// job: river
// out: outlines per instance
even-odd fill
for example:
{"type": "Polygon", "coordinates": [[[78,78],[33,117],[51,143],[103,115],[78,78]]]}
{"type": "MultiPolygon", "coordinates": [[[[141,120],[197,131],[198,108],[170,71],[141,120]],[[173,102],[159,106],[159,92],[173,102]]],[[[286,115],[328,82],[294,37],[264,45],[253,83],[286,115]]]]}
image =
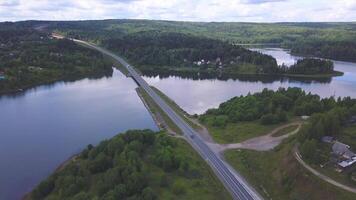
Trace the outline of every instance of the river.
{"type": "MultiPolygon", "coordinates": [[[[54,84],[37,87],[16,95],[0,96],[0,199],[9,200],[18,199],[55,170],[57,166],[72,155],[79,152],[88,144],[95,144],[104,139],[109,138],[123,131],[130,129],[140,129],[149,128],[157,131],[157,128],[148,112],[137,95],[135,90],[136,86],[135,82],[114,69],[113,76],[96,79],[85,79],[72,82],[58,82],[54,84]]],[[[313,81],[295,80],[286,78],[266,81],[239,79],[234,80],[204,79],[195,80],[176,76],[170,76],[163,78],[156,76],[151,77],[145,76],[145,80],[162,91],[177,102],[180,106],[191,114],[204,112],[235,96],[261,91],[265,88],[276,90],[280,87],[299,87],[305,90],[325,97],[332,96],[349,96],[356,97],[356,63],[351,63],[334,61],[336,70],[345,72],[344,76],[336,77],[326,81],[313,81]]],[[[274,48],[275,49],[253,49],[276,57],[279,64],[283,63],[290,65],[300,58],[289,54],[286,50],[274,48]]]]}
{"type": "Polygon", "coordinates": [[[26,193],[55,170],[58,165],[75,153],[79,152],[89,144],[96,144],[103,139],[110,138],[118,133],[131,129],[142,129],[149,128],[157,131],[157,128],[148,112],[137,95],[135,90],[137,86],[133,80],[124,76],[115,69],[112,77],[106,77],[98,79],[85,79],[73,82],[58,82],[54,84],[34,88],[20,94],[0,97],[0,200],[12,200],[19,199],[26,193]]]}

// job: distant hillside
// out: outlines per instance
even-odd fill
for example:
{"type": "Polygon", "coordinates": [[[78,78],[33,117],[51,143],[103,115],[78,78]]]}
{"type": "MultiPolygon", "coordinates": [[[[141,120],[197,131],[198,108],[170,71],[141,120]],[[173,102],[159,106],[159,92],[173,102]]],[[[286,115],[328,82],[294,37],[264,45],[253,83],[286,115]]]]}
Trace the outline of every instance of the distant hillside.
{"type": "Polygon", "coordinates": [[[187,33],[199,36],[223,40],[233,43],[275,43],[291,49],[294,53],[311,55],[348,61],[355,61],[356,55],[356,23],[260,23],[247,23],[225,22],[187,22],[165,21],[137,20],[115,19],[111,20],[75,21],[46,22],[34,21],[20,22],[28,26],[42,24],[48,25],[48,28],[58,30],[67,33],[68,35],[88,39],[95,41],[100,41],[103,39],[120,37],[127,34],[144,31],[157,31],[187,33]]]}

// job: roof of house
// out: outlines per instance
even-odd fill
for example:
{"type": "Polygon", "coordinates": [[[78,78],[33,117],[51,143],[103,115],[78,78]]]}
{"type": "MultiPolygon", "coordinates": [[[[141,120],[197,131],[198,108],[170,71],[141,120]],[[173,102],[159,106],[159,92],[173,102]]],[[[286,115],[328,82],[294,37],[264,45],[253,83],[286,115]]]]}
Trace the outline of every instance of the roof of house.
{"type": "Polygon", "coordinates": [[[347,145],[337,141],[333,144],[332,148],[333,152],[337,154],[345,156],[351,158],[355,156],[356,156],[355,153],[353,153],[349,148],[351,147],[347,145]]]}
{"type": "Polygon", "coordinates": [[[349,146],[340,142],[336,141],[333,145],[332,148],[333,152],[337,153],[341,153],[341,154],[343,153],[350,148],[349,146]]]}
{"type": "Polygon", "coordinates": [[[356,163],[356,159],[351,159],[349,160],[343,161],[338,163],[338,165],[344,168],[350,166],[355,163],[356,163]]]}
{"type": "Polygon", "coordinates": [[[329,143],[333,142],[334,138],[331,136],[323,136],[321,140],[324,142],[328,142],[329,143]]]}

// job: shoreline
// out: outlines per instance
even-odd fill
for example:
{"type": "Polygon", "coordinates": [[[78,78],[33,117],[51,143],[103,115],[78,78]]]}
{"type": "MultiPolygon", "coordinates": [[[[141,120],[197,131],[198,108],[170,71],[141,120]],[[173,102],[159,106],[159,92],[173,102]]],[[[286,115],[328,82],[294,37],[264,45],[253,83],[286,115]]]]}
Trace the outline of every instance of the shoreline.
{"type": "MultiPolygon", "coordinates": [[[[81,153],[76,153],[72,155],[67,159],[65,160],[60,164],[59,164],[53,172],[51,172],[51,174],[46,177],[52,176],[51,175],[59,172],[65,168],[66,166],[72,162],[75,162],[78,157],[80,154],[81,153]]],[[[42,182],[39,182],[35,187],[31,189],[32,190],[24,194],[22,198],[20,199],[23,200],[30,200],[30,196],[34,188],[35,188],[42,182]]]]}
{"type": "MultiPolygon", "coordinates": [[[[106,72],[102,73],[104,72],[99,73],[93,72],[95,73],[90,73],[85,75],[73,76],[64,76],[51,79],[52,80],[40,81],[41,82],[25,85],[24,85],[20,88],[11,89],[5,90],[0,90],[0,98],[1,96],[12,95],[16,95],[20,93],[25,92],[29,90],[33,89],[37,87],[55,84],[61,82],[65,82],[63,83],[69,82],[73,82],[82,80],[88,78],[88,79],[95,78],[101,78],[108,75],[106,72]]],[[[111,77],[113,71],[111,71],[111,77]]]]}

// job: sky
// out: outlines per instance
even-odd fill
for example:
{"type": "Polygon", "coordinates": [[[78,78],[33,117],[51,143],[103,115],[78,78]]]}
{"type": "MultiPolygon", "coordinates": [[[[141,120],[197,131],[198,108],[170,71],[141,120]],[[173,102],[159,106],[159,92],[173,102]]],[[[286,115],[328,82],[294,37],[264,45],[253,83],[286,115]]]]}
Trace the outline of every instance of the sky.
{"type": "Polygon", "coordinates": [[[148,19],[163,20],[186,21],[202,21],[206,22],[215,21],[252,22],[295,22],[356,21],[356,0],[0,0],[0,21],[42,20],[81,20],[104,19],[148,19]]]}

